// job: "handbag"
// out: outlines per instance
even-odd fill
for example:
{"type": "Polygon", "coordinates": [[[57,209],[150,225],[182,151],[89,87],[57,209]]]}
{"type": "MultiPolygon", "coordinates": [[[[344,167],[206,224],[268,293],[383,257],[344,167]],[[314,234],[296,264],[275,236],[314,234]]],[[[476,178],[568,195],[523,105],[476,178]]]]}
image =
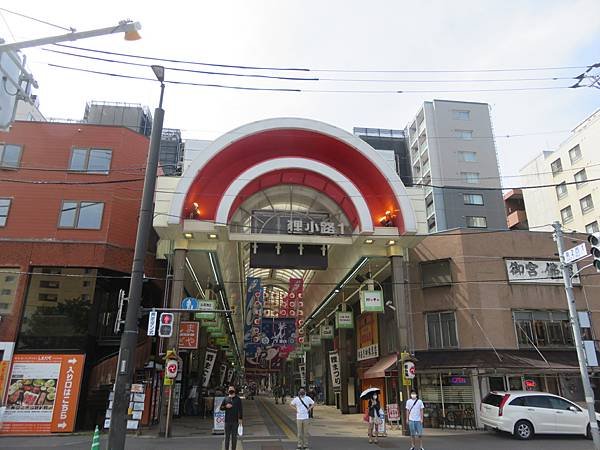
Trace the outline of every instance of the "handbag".
{"type": "Polygon", "coordinates": [[[240,424],[238,426],[237,432],[239,437],[242,437],[243,435],[243,426],[244,425],[240,424]]]}

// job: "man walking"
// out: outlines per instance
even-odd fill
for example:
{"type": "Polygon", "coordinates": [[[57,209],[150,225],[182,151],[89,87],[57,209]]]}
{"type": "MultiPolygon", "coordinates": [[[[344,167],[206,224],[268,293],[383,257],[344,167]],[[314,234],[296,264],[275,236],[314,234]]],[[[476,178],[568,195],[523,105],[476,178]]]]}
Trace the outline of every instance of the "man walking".
{"type": "Polygon", "coordinates": [[[238,426],[242,423],[243,415],[242,401],[236,394],[236,390],[234,386],[229,386],[228,391],[229,396],[225,398],[221,404],[220,409],[221,411],[225,411],[225,443],[224,450],[229,450],[229,443],[231,439],[231,450],[236,450],[238,434],[238,426]]]}
{"type": "Polygon", "coordinates": [[[418,397],[416,391],[412,390],[410,395],[411,397],[406,403],[405,407],[407,412],[409,429],[411,437],[411,450],[415,450],[418,449],[423,450],[422,443],[424,408],[424,404],[418,397]],[[418,448],[416,445],[418,442],[418,448]]]}
{"type": "Polygon", "coordinates": [[[302,387],[299,391],[298,396],[293,399],[291,403],[291,406],[296,409],[298,445],[296,449],[301,449],[308,450],[308,438],[309,416],[314,406],[314,402],[311,398],[307,396],[305,391],[302,387]]]}

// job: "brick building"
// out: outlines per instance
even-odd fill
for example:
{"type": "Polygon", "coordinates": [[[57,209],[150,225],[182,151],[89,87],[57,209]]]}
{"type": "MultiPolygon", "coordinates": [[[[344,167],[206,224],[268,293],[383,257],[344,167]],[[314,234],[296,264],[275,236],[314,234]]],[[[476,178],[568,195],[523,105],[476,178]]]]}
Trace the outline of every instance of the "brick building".
{"type": "MultiPolygon", "coordinates": [[[[87,426],[98,422],[97,415],[102,408],[107,384],[111,382],[110,376],[100,379],[94,371],[101,363],[103,373],[114,374],[114,370],[105,370],[118,351],[120,337],[114,329],[120,289],[128,290],[147,153],[148,138],[125,127],[37,122],[16,122],[8,133],[0,135],[0,351],[4,368],[0,373],[0,393],[8,386],[12,354],[84,354],[85,360],[78,426],[87,426]],[[98,412],[92,406],[98,400],[98,412]],[[96,380],[93,386],[86,382],[96,380]]],[[[158,305],[161,301],[165,271],[155,259],[151,244],[147,260],[143,299],[144,305],[158,305]]],[[[140,340],[144,353],[140,365],[150,355],[151,347],[140,340]]]]}

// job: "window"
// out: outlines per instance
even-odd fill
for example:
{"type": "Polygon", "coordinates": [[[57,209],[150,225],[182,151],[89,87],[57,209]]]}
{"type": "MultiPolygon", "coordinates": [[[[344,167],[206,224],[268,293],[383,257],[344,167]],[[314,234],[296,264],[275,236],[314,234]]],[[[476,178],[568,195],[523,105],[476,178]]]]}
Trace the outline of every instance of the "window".
{"type": "Polygon", "coordinates": [[[0,198],[0,227],[4,227],[6,224],[10,208],[11,203],[11,199],[7,198],[0,198]]]}
{"type": "Polygon", "coordinates": [[[471,130],[454,130],[454,134],[457,138],[465,140],[471,140],[473,136],[473,131],[471,130]]]}
{"type": "Polygon", "coordinates": [[[486,217],[478,216],[466,216],[466,226],[470,228],[487,228],[487,221],[486,217]]]}
{"type": "Polygon", "coordinates": [[[558,159],[552,162],[551,165],[552,174],[555,175],[556,175],[562,172],[562,163],[560,158],[558,158],[558,159]]]}
{"type": "Polygon", "coordinates": [[[465,206],[466,205],[484,205],[483,195],[479,194],[463,194],[463,198],[465,206]]]}
{"type": "Polygon", "coordinates": [[[478,184],[479,182],[479,173],[477,172],[461,172],[461,176],[464,182],[468,184],[478,184]]]}
{"type": "Polygon", "coordinates": [[[39,286],[41,288],[49,288],[56,289],[60,288],[60,282],[55,280],[41,280],[39,286]]]}
{"type": "Polygon", "coordinates": [[[549,396],[549,398],[551,405],[553,409],[562,410],[570,410],[570,408],[574,407],[578,410],[576,411],[581,411],[581,409],[577,406],[570,402],[558,397],[553,397],[549,396]]]}
{"type": "Polygon", "coordinates": [[[104,203],[98,202],[86,202],[64,201],[62,207],[59,222],[59,227],[64,228],[93,229],[100,229],[101,227],[104,203]]]}
{"type": "Polygon", "coordinates": [[[458,152],[459,156],[459,160],[465,162],[477,162],[477,153],[472,151],[460,151],[458,152]]]}
{"type": "Polygon", "coordinates": [[[574,176],[575,182],[576,180],[576,185],[577,189],[582,188],[580,187],[584,186],[587,181],[587,175],[585,169],[580,170],[582,171],[577,172],[574,176]]]}
{"type": "Polygon", "coordinates": [[[0,268],[0,309],[5,313],[10,311],[15,300],[18,283],[18,276],[10,274],[21,270],[17,267],[9,268],[4,268],[0,268]]]}
{"type": "Polygon", "coordinates": [[[452,110],[452,113],[453,119],[458,120],[470,120],[470,111],[466,110],[452,110]]]}
{"type": "Polygon", "coordinates": [[[512,406],[525,406],[525,397],[517,397],[509,403],[512,406]]]}
{"type": "Polygon", "coordinates": [[[452,280],[450,264],[450,259],[427,262],[422,262],[420,265],[421,268],[422,284],[424,288],[440,286],[447,286],[452,284],[452,280]]]}
{"type": "Polygon", "coordinates": [[[529,396],[524,396],[524,406],[531,407],[548,409],[552,409],[552,405],[550,401],[550,397],[545,395],[533,395],[529,396]]]}
{"type": "Polygon", "coordinates": [[[562,182],[555,187],[557,197],[559,200],[567,196],[568,192],[566,182],[562,182]]]}
{"type": "Polygon", "coordinates": [[[53,302],[57,302],[58,300],[58,295],[56,294],[43,293],[39,293],[38,295],[38,299],[41,301],[53,302]]]}
{"type": "Polygon", "coordinates": [[[589,194],[584,197],[580,199],[580,205],[582,213],[586,213],[594,208],[594,206],[591,194],[589,194]]]}
{"type": "Polygon", "coordinates": [[[100,149],[90,149],[74,148],[72,151],[71,158],[68,170],[88,173],[103,174],[109,174],[112,155],[112,150],[100,149]]]}
{"type": "Polygon", "coordinates": [[[581,146],[577,145],[570,150],[569,151],[569,157],[572,164],[579,160],[582,156],[581,152],[580,147],[581,146]]]}
{"type": "Polygon", "coordinates": [[[597,221],[595,221],[591,223],[586,225],[586,233],[592,233],[599,232],[600,230],[599,226],[597,221]]]}
{"type": "Polygon", "coordinates": [[[573,340],[570,322],[566,311],[516,311],[513,313],[519,348],[526,348],[535,346],[540,347],[568,347],[573,346],[573,340]]]}
{"type": "Polygon", "coordinates": [[[573,216],[571,206],[567,206],[566,208],[561,209],[560,214],[561,212],[561,216],[563,223],[567,223],[573,220],[573,216]]]}
{"type": "Polygon", "coordinates": [[[449,348],[454,348],[458,346],[456,331],[456,325],[454,312],[441,312],[437,313],[427,313],[426,315],[427,321],[428,343],[430,349],[449,348]]]}
{"type": "Polygon", "coordinates": [[[9,169],[15,169],[19,167],[20,163],[21,153],[22,147],[18,145],[10,144],[0,144],[0,168],[9,169]]]}

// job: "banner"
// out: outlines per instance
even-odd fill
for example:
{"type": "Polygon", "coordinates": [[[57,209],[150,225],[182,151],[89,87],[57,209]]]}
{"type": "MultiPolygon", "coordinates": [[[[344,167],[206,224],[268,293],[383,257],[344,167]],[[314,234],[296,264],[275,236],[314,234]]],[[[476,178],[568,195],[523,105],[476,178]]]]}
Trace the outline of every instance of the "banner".
{"type": "Polygon", "coordinates": [[[353,320],[353,311],[338,311],[335,318],[336,328],[352,329],[354,327],[353,320]]]}
{"type": "Polygon", "coordinates": [[[362,313],[357,320],[357,361],[361,361],[373,358],[378,358],[379,356],[378,315],[371,313],[362,313]]]}
{"type": "Polygon", "coordinates": [[[300,382],[300,387],[306,387],[306,364],[299,364],[300,382]]]}
{"type": "Polygon", "coordinates": [[[212,373],[213,368],[215,363],[217,354],[217,350],[209,348],[207,348],[206,351],[204,365],[203,370],[202,387],[207,388],[209,384],[212,373]]]}
{"type": "Polygon", "coordinates": [[[245,352],[245,368],[248,373],[266,373],[279,371],[282,367],[283,360],[286,358],[288,353],[282,352],[282,347],[274,346],[251,345],[246,347],[245,352]]]}
{"type": "Polygon", "coordinates": [[[330,351],[329,354],[330,367],[332,383],[332,387],[335,393],[341,391],[341,371],[339,355],[338,351],[330,351]]]}
{"type": "Polygon", "coordinates": [[[220,367],[220,386],[224,386],[226,377],[227,368],[227,364],[223,363],[222,363],[220,367]]]}
{"type": "Polygon", "coordinates": [[[182,321],[179,325],[179,338],[178,349],[197,349],[199,344],[199,322],[193,321],[182,321]]]}
{"type": "Polygon", "coordinates": [[[225,397],[214,397],[213,414],[213,434],[223,434],[225,429],[225,411],[221,411],[220,407],[225,397]]]}
{"type": "Polygon", "coordinates": [[[228,384],[231,384],[233,380],[235,371],[236,370],[232,367],[231,367],[228,372],[227,380],[228,384]]]}
{"type": "Polygon", "coordinates": [[[244,341],[246,343],[252,343],[256,344],[260,342],[261,326],[263,311],[263,294],[261,286],[261,278],[249,277],[247,279],[247,288],[245,314],[244,341]]]}
{"type": "Polygon", "coordinates": [[[45,354],[18,354],[13,356],[13,363],[6,398],[6,408],[2,419],[3,423],[0,429],[0,434],[41,434],[55,432],[73,432],[76,416],[85,355],[45,354]]]}
{"type": "Polygon", "coordinates": [[[326,325],[322,325],[320,328],[320,334],[322,339],[333,339],[334,337],[334,327],[328,324],[326,325]]]}

